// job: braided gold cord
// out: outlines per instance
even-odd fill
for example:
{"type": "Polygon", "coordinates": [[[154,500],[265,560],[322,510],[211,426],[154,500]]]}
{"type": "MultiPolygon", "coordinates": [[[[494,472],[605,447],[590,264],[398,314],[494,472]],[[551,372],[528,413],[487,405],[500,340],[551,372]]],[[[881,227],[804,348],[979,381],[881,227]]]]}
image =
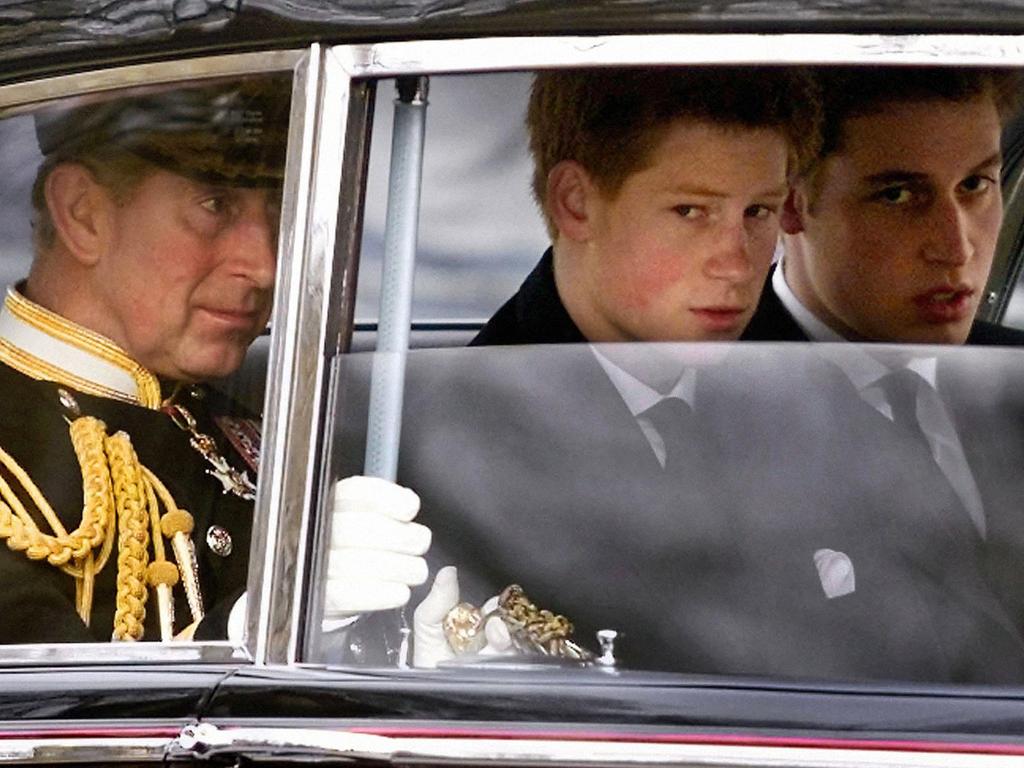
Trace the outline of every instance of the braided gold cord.
{"type": "Polygon", "coordinates": [[[136,455],[127,434],[120,432],[106,439],[106,449],[110,465],[118,523],[118,566],[113,635],[115,640],[140,640],[144,633],[145,606],[148,595],[146,572],[148,563],[149,525],[150,520],[143,475],[136,455]]]}
{"type": "Polygon", "coordinates": [[[102,544],[101,556],[94,566],[97,572],[103,568],[111,551],[115,532],[115,512],[113,500],[113,490],[108,463],[105,451],[106,427],[102,421],[91,417],[80,417],[70,424],[71,439],[81,470],[83,486],[83,507],[82,524],[78,530],[84,537],[92,527],[89,543],[90,552],[102,544]]]}
{"type": "Polygon", "coordinates": [[[94,556],[91,551],[84,560],[81,570],[82,574],[80,578],[76,578],[76,608],[84,624],[89,627],[91,620],[91,613],[94,595],[95,576],[98,571],[95,562],[94,556]]]}
{"type": "MultiPolygon", "coordinates": [[[[42,559],[47,556],[48,550],[35,545],[32,533],[35,529],[35,524],[24,508],[20,500],[3,477],[0,475],[0,536],[5,539],[9,548],[15,551],[24,551],[30,559],[42,559]]],[[[15,461],[0,448],[0,460],[6,467],[8,461],[15,461]]]]}
{"type": "Polygon", "coordinates": [[[80,417],[71,422],[70,435],[82,473],[83,507],[80,525],[69,534],[40,490],[14,458],[0,447],[0,463],[23,490],[54,533],[44,534],[6,478],[0,473],[0,536],[11,550],[24,552],[30,560],[45,560],[76,579],[76,609],[85,624],[89,626],[94,598],[95,577],[107,563],[117,537],[118,549],[113,637],[117,640],[139,640],[143,636],[149,585],[161,593],[161,630],[170,640],[173,621],[170,589],[178,582],[178,568],[167,560],[162,534],[161,503],[168,512],[182,514],[168,490],[154,474],[140,463],[129,438],[123,431],[108,437],[105,423],[92,417],[80,417]],[[149,566],[149,543],[153,542],[154,562],[149,566]]]}
{"type": "Polygon", "coordinates": [[[82,522],[71,534],[67,533],[51,506],[25,471],[8,453],[0,449],[0,461],[24,489],[56,535],[43,534],[9,485],[0,476],[0,496],[6,504],[4,509],[0,509],[0,536],[7,539],[8,547],[16,551],[24,551],[30,559],[45,559],[51,564],[60,567],[77,578],[81,576],[80,566],[75,562],[83,559],[106,538],[112,522],[109,513],[109,476],[102,452],[102,438],[105,428],[104,422],[85,416],[71,425],[72,440],[83,471],[83,477],[91,480],[83,480],[86,503],[83,509],[82,522]],[[106,481],[106,499],[104,495],[104,481],[106,481]]]}
{"type": "Polygon", "coordinates": [[[153,548],[155,562],[162,562],[166,560],[163,538],[161,533],[160,508],[152,481],[156,477],[149,469],[139,464],[143,475],[147,504],[150,516],[151,539],[153,548]]]}

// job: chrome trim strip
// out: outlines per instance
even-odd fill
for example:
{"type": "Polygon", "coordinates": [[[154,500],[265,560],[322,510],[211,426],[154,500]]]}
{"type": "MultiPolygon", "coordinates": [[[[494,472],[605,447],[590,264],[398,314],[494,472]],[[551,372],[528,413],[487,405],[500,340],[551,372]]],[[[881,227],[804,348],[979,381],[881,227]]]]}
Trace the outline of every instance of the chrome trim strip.
{"type": "Polygon", "coordinates": [[[73,738],[54,737],[25,739],[13,738],[0,738],[0,765],[32,764],[85,763],[107,764],[144,761],[162,762],[172,740],[167,737],[144,738],[134,737],[127,738],[107,737],[77,737],[73,738]]]}
{"type": "Polygon", "coordinates": [[[296,662],[304,590],[310,512],[316,507],[319,485],[315,482],[320,465],[321,405],[325,381],[325,333],[332,274],[341,182],[342,152],[348,113],[350,77],[336,56],[314,44],[307,63],[297,76],[284,195],[282,202],[282,222],[294,222],[281,236],[265,416],[264,464],[261,475],[262,498],[258,500],[258,519],[266,523],[252,552],[263,552],[262,567],[250,571],[249,590],[256,598],[249,607],[249,638],[255,638],[253,657],[257,664],[296,662]]]}
{"type": "Polygon", "coordinates": [[[353,77],[476,72],[546,67],[678,64],[748,64],[882,63],[897,64],[1024,65],[1024,36],[962,35],[741,34],[708,34],[599,36],[591,37],[522,37],[402,42],[349,47],[353,77]]]}
{"type": "Polygon", "coordinates": [[[955,752],[813,747],[776,747],[717,744],[691,744],[645,741],[620,741],[443,737],[393,737],[345,731],[277,728],[219,728],[209,723],[188,725],[172,745],[170,754],[203,757],[217,755],[252,756],[272,754],[277,760],[300,760],[316,756],[385,762],[442,761],[446,764],[508,764],[596,766],[670,765],[713,766],[720,768],[752,768],[758,766],[797,768],[958,768],[1020,768],[1022,756],[955,752]]]}
{"type": "MultiPolygon", "coordinates": [[[[983,297],[976,318],[1001,324],[1017,289],[1024,263],[1018,248],[1021,233],[1019,229],[1003,227],[998,237],[995,254],[983,297]]],[[[1003,205],[1004,221],[1021,221],[1024,213],[1024,163],[1020,163],[1014,170],[1013,176],[1003,180],[1003,205]]]]}
{"type": "Polygon", "coordinates": [[[154,642],[125,643],[29,644],[4,645],[0,651],[0,669],[29,666],[55,667],[68,665],[154,662],[163,663],[223,663],[246,662],[250,658],[245,649],[236,647],[225,641],[199,643],[173,642],[168,643],[154,642]]]}
{"type": "Polygon", "coordinates": [[[306,54],[305,50],[293,50],[235,54],[188,59],[180,59],[106,69],[18,83],[0,87],[0,118],[13,108],[63,97],[143,85],[151,85],[211,77],[222,77],[293,70],[306,54]]]}
{"type": "MultiPolygon", "coordinates": [[[[332,363],[327,383],[326,406],[323,424],[334,425],[339,397],[335,387],[337,379],[333,371],[340,352],[347,352],[351,344],[360,248],[362,241],[363,215],[369,159],[370,136],[375,105],[376,83],[371,80],[350,82],[347,129],[345,133],[335,248],[335,271],[330,288],[326,321],[326,337],[325,358],[332,363]]],[[[319,586],[325,584],[330,523],[326,513],[317,515],[315,529],[306,547],[314,554],[308,580],[303,646],[298,657],[304,660],[323,657],[318,645],[322,639],[323,591],[319,586]]],[[[332,469],[335,465],[334,441],[325,440],[322,469],[317,480],[320,500],[329,496],[329,487],[335,480],[332,469]]]]}

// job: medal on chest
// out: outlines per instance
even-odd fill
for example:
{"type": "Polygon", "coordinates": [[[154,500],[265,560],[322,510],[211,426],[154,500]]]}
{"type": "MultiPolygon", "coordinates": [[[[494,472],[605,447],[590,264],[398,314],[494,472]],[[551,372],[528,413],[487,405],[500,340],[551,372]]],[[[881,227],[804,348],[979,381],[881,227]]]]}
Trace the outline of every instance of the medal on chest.
{"type": "Polygon", "coordinates": [[[255,499],[256,486],[250,478],[248,472],[233,468],[220,452],[214,439],[209,435],[198,430],[196,419],[184,406],[174,404],[163,407],[164,412],[169,415],[173,423],[189,435],[190,446],[210,465],[205,472],[218,480],[222,485],[222,493],[230,493],[246,501],[251,501],[255,499]]]}

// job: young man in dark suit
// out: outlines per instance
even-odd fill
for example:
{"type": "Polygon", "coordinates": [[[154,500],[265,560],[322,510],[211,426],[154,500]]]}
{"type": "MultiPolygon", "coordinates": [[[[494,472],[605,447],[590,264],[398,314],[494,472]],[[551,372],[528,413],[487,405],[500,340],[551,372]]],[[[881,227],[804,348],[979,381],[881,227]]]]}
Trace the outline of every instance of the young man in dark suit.
{"type": "Polygon", "coordinates": [[[542,73],[534,81],[527,117],[534,167],[533,190],[553,243],[517,293],[489,320],[472,345],[592,342],[735,340],[752,315],[775,246],[786,183],[816,150],[817,101],[812,83],[803,71],[732,68],[602,70],[542,73]]]}
{"type": "MultiPolygon", "coordinates": [[[[792,523],[788,546],[778,551],[769,580],[781,596],[798,592],[797,582],[809,575],[812,551],[823,575],[817,554],[840,555],[849,575],[849,591],[831,595],[817,608],[822,626],[863,626],[904,590],[904,619],[893,625],[893,645],[908,622],[932,623],[939,653],[919,671],[931,679],[1019,680],[1023,670],[1019,599],[1009,601],[1012,552],[1020,552],[1021,539],[1011,478],[1022,457],[989,448],[1020,443],[1007,432],[1006,415],[1018,412],[1013,399],[983,396],[988,383],[969,376],[962,359],[923,347],[884,348],[871,343],[820,349],[821,363],[804,370],[805,383],[787,406],[773,403],[772,419],[805,439],[792,441],[799,456],[788,455],[765,474],[794,493],[792,465],[816,478],[798,498],[773,504],[787,513],[763,517],[772,534],[792,523]],[[988,659],[959,652],[973,644],[1002,649],[988,659]],[[993,408],[1001,409],[1004,422],[993,426],[993,408]]],[[[974,320],[991,266],[1002,217],[1000,133],[1018,101],[1020,78],[1010,71],[941,68],[907,69],[832,68],[820,70],[824,119],[822,150],[793,186],[782,215],[786,252],[770,279],[743,340],[1014,345],[1024,342],[1024,333],[974,320]]],[[[1014,373],[1004,356],[986,369],[1014,373]]]]}
{"type": "MultiPolygon", "coordinates": [[[[473,346],[579,344],[578,349],[479,350],[460,375],[447,378],[436,401],[409,411],[408,430],[434,412],[420,439],[407,440],[403,480],[422,494],[425,510],[435,509],[437,549],[457,540],[447,555],[461,566],[463,581],[477,575],[520,579],[539,603],[564,607],[584,630],[614,625],[630,634],[623,647],[626,663],[679,669],[736,670],[723,636],[742,637],[743,631],[725,631],[723,622],[696,618],[733,602],[711,571],[727,571],[728,505],[714,501],[719,483],[708,482],[719,454],[699,419],[715,388],[698,362],[673,352],[611,344],[588,348],[586,342],[735,340],[753,312],[777,241],[778,217],[789,179],[814,150],[817,116],[814,84],[803,71],[730,68],[555,71],[536,76],[528,110],[535,193],[553,243],[521,287],[473,340],[473,346]],[[472,447],[465,462],[477,468],[468,475],[427,479],[439,444],[472,447]],[[684,609],[665,612],[655,585],[688,580],[684,609]],[[622,545],[611,560],[599,531],[615,535],[622,545]],[[583,520],[592,522],[590,536],[578,530],[583,520]],[[555,498],[563,500],[558,515],[549,509],[555,498]],[[562,550],[562,557],[549,557],[548,546],[562,550]],[[635,565],[647,556],[650,568],[635,565]]],[[[421,665],[453,654],[436,627],[457,598],[457,586],[444,571],[431,599],[418,611],[416,656],[421,665]]]]}
{"type": "Polygon", "coordinates": [[[742,336],[744,340],[868,341],[904,343],[1022,343],[1024,335],[974,320],[990,270],[1002,218],[1000,134],[1019,101],[1019,77],[1011,71],[940,68],[838,68],[820,70],[824,117],[822,150],[795,182],[782,213],[786,252],[767,283],[758,308],[742,336]]]}

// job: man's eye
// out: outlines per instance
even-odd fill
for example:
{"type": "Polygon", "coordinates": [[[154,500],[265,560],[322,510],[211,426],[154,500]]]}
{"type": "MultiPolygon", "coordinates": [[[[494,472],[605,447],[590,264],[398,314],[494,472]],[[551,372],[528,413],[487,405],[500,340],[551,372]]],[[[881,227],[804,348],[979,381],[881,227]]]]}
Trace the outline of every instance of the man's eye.
{"type": "Polygon", "coordinates": [[[874,196],[874,198],[891,205],[905,205],[909,203],[913,200],[913,193],[908,187],[902,186],[895,186],[891,187],[887,187],[877,192],[874,196]]]}
{"type": "Polygon", "coordinates": [[[745,209],[744,213],[745,217],[763,220],[767,219],[776,213],[776,209],[770,206],[758,204],[755,204],[745,209]]]}
{"type": "Polygon", "coordinates": [[[202,201],[199,205],[209,212],[215,214],[223,213],[226,208],[226,201],[220,197],[213,197],[202,201]]]}
{"type": "Polygon", "coordinates": [[[996,183],[995,179],[980,175],[975,175],[967,178],[960,183],[960,187],[963,192],[970,194],[979,194],[987,191],[996,183]]]}
{"type": "Polygon", "coordinates": [[[704,215],[704,211],[701,207],[692,205],[679,205],[674,207],[674,211],[682,218],[690,220],[695,220],[700,218],[704,215]]]}

